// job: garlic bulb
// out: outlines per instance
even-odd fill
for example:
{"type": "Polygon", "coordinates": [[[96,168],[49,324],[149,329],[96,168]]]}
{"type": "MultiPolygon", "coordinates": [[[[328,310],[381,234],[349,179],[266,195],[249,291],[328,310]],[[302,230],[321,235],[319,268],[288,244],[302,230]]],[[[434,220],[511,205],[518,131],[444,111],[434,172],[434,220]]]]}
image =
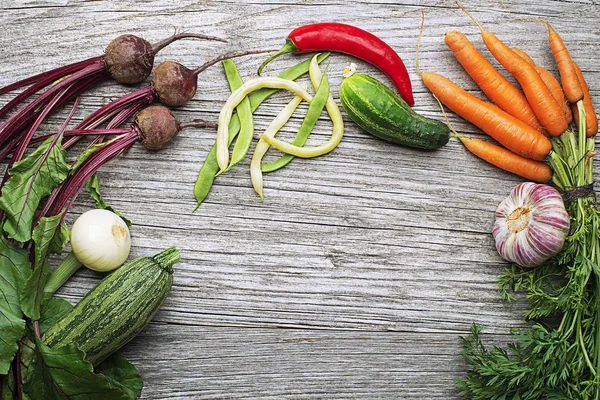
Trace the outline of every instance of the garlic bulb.
{"type": "Polygon", "coordinates": [[[497,251],[505,259],[524,267],[536,267],[559,252],[563,245],[569,230],[569,217],[560,194],[557,190],[547,185],[525,182],[516,186],[505,200],[501,202],[496,211],[496,219],[492,231],[496,244],[497,251]]]}

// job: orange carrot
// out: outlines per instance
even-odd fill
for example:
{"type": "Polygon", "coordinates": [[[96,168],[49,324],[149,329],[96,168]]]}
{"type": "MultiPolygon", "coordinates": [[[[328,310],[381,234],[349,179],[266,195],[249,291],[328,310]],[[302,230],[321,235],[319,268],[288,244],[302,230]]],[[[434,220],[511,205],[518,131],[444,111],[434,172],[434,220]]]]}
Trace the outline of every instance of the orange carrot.
{"type": "Polygon", "coordinates": [[[518,48],[514,47],[510,49],[526,61],[531,65],[536,66],[536,65],[532,58],[524,51],[518,48]]]}
{"type": "Polygon", "coordinates": [[[482,26],[463,8],[459,5],[479,27],[485,45],[499,63],[503,65],[518,81],[528,101],[539,121],[551,136],[558,136],[568,129],[568,125],[565,119],[563,109],[556,101],[538,73],[533,66],[517,55],[505,44],[492,33],[484,30],[482,26]]]}
{"type": "Polygon", "coordinates": [[[546,85],[550,90],[555,99],[558,103],[562,105],[566,121],[569,123],[572,121],[573,117],[564,92],[559,82],[553,74],[544,68],[536,65],[536,69],[546,85]]]}
{"type": "Polygon", "coordinates": [[[468,39],[465,35],[459,32],[453,31],[445,33],[445,42],[466,71],[491,101],[495,103],[498,107],[542,133],[546,132],[535,115],[526,98],[519,89],[512,84],[501,74],[494,68],[468,39]]]}
{"type": "Polygon", "coordinates": [[[550,140],[545,136],[526,124],[490,103],[486,102],[467,92],[448,79],[438,74],[428,72],[419,74],[427,88],[445,105],[460,116],[475,125],[504,146],[514,152],[524,157],[536,160],[542,160],[550,151],[552,147],[550,140]]]}
{"type": "Polygon", "coordinates": [[[518,55],[534,67],[546,85],[550,90],[554,98],[563,108],[564,115],[568,125],[572,120],[572,116],[571,109],[568,104],[563,90],[558,80],[554,76],[554,75],[544,68],[536,65],[532,58],[525,52],[517,48],[512,47],[512,50],[518,55]]]}
{"type": "Polygon", "coordinates": [[[541,20],[541,22],[545,23],[548,29],[549,39],[550,46],[559,70],[563,89],[567,98],[570,103],[575,104],[584,97],[584,92],[573,63],[573,61],[565,44],[561,37],[556,33],[548,22],[541,20]]]}
{"type": "Polygon", "coordinates": [[[552,177],[552,170],[548,165],[540,161],[536,161],[522,157],[510,151],[503,148],[479,139],[458,136],[459,139],[471,153],[497,167],[520,176],[526,179],[541,183],[548,182],[552,177]]]}
{"type": "MultiPolygon", "coordinates": [[[[582,87],[584,94],[583,101],[583,105],[585,109],[586,115],[586,136],[589,137],[596,135],[598,131],[598,119],[593,106],[590,95],[589,90],[580,68],[576,63],[573,63],[575,67],[577,75],[582,87]]],[[[579,114],[576,108],[573,113],[575,118],[576,123],[579,124],[579,114]]]]}

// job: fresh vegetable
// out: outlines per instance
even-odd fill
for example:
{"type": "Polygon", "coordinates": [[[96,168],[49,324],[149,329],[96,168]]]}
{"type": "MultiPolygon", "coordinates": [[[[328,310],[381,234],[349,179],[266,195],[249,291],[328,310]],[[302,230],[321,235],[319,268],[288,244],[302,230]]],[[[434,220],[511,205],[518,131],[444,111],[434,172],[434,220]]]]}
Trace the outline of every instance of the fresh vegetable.
{"type": "Polygon", "coordinates": [[[151,320],[165,300],[171,288],[173,280],[173,265],[179,261],[179,253],[176,248],[172,247],[152,257],[140,257],[128,263],[106,277],[83,298],[65,317],[49,328],[42,338],[42,342],[47,346],[54,348],[75,344],[79,350],[83,352],[87,361],[94,365],[98,364],[140,333],[151,320]]]}
{"type": "Polygon", "coordinates": [[[377,67],[391,79],[402,97],[410,106],[414,105],[414,100],[410,78],[403,62],[396,52],[386,43],[376,36],[360,28],[346,24],[331,22],[324,22],[302,26],[293,30],[288,36],[285,44],[281,49],[266,60],[260,67],[258,71],[259,75],[266,65],[275,58],[283,54],[296,53],[302,54],[311,52],[330,51],[345,53],[366,61],[377,67]]]}
{"type": "Polygon", "coordinates": [[[432,72],[421,72],[419,65],[419,48],[424,25],[424,13],[422,16],[421,31],[417,39],[416,68],[425,85],[432,93],[436,99],[463,118],[477,126],[509,150],[523,157],[539,161],[543,160],[553,147],[548,138],[530,126],[500,109],[494,105],[484,101],[462,89],[446,77],[432,72]]]}
{"type": "Polygon", "coordinates": [[[528,54],[521,50],[513,47],[513,52],[525,60],[534,67],[552,94],[556,102],[562,106],[567,123],[571,122],[573,117],[569,106],[568,105],[564,92],[560,84],[553,74],[544,68],[535,64],[533,60],[528,54]]]}
{"type": "Polygon", "coordinates": [[[553,147],[549,139],[528,125],[512,116],[490,103],[483,101],[459,87],[448,79],[438,74],[427,72],[421,74],[425,86],[446,106],[463,118],[475,125],[511,151],[524,157],[539,161],[544,159],[553,147]]]}
{"type": "MultiPolygon", "coordinates": [[[[217,162],[217,145],[215,143],[207,155],[205,160],[199,172],[194,188],[194,194],[197,201],[197,205],[195,209],[197,209],[207,197],[216,176],[219,171],[219,166],[217,162]]],[[[309,59],[289,68],[279,75],[280,78],[285,79],[294,80],[308,72],[311,60],[309,59]]],[[[277,89],[268,89],[266,88],[255,91],[248,96],[251,106],[252,113],[270,96],[278,91],[277,89]]],[[[240,122],[237,114],[232,116],[228,129],[229,133],[227,147],[232,143],[239,131],[240,127],[240,122]]],[[[322,53],[316,59],[320,63],[328,57],[330,53],[322,53]]]]}
{"type": "MultiPolygon", "coordinates": [[[[272,136],[265,136],[265,141],[282,152],[299,157],[308,158],[316,157],[330,152],[338,146],[343,137],[344,127],[342,115],[329,90],[329,82],[327,77],[327,73],[322,74],[317,64],[315,56],[311,62],[310,75],[312,83],[316,91],[315,99],[317,95],[321,96],[327,100],[325,106],[332,121],[333,125],[333,131],[329,140],[325,143],[319,146],[309,147],[300,146],[293,143],[287,143],[272,136]]],[[[320,114],[314,113],[315,107],[311,110],[309,106],[310,115],[308,112],[303,122],[307,125],[314,125],[320,114]]],[[[315,110],[322,109],[321,100],[315,110]]]]}
{"type": "MultiPolygon", "coordinates": [[[[598,118],[595,111],[591,98],[587,84],[584,78],[580,68],[576,63],[574,63],[576,70],[577,75],[581,83],[582,88],[584,95],[582,102],[583,107],[585,110],[585,115],[586,137],[592,137],[596,135],[598,131],[598,118]]],[[[575,107],[574,117],[578,126],[579,126],[579,112],[575,107]]]]}
{"type": "Polygon", "coordinates": [[[491,101],[504,111],[534,128],[542,133],[546,132],[545,131],[528,102],[526,97],[495,68],[477,49],[467,38],[464,34],[456,31],[452,31],[445,34],[445,42],[466,71],[491,101]]]}
{"type": "MultiPolygon", "coordinates": [[[[249,98],[245,97],[236,108],[236,112],[240,122],[240,129],[232,152],[231,159],[228,169],[237,164],[245,157],[248,152],[251,145],[254,133],[254,121],[249,98]]],[[[230,58],[222,62],[224,71],[232,92],[236,90],[243,85],[243,81],[234,63],[230,58]]]]}
{"type": "Polygon", "coordinates": [[[230,95],[220,113],[216,140],[217,152],[217,161],[221,172],[224,172],[229,166],[229,153],[228,149],[229,139],[229,134],[228,129],[234,108],[248,95],[255,90],[266,88],[275,89],[285,89],[294,92],[308,102],[312,102],[312,96],[294,81],[276,77],[261,77],[254,78],[246,82],[230,95]]]}
{"type": "MultiPolygon", "coordinates": [[[[263,158],[270,146],[265,140],[265,138],[273,136],[282,128],[292,115],[302,100],[301,96],[297,95],[286,105],[269,125],[261,137],[254,150],[250,166],[250,170],[251,180],[253,187],[262,200],[264,199],[263,192],[263,175],[261,169],[261,163],[263,158]]],[[[311,106],[314,104],[315,100],[312,101],[311,106]]]]}
{"type": "MultiPolygon", "coordinates": [[[[197,83],[197,76],[206,69],[216,63],[228,58],[267,52],[259,50],[259,51],[230,52],[208,61],[196,69],[191,70],[177,63],[168,61],[159,64],[153,73],[151,84],[115,100],[99,108],[74,128],[75,131],[85,131],[97,128],[103,123],[112,119],[109,128],[118,126],[155,100],[160,100],[163,104],[174,107],[183,105],[193,97],[196,91],[197,83]]],[[[20,135],[7,145],[7,150],[2,154],[7,155],[14,152],[16,148],[23,149],[29,145],[35,131],[31,129],[26,137],[20,135]]],[[[81,135],[75,135],[64,143],[65,148],[69,148],[78,140],[81,135]]],[[[53,108],[46,106],[43,112],[48,113],[53,108]]]]}
{"type": "Polygon", "coordinates": [[[528,101],[536,116],[541,124],[551,136],[558,136],[567,130],[568,126],[564,117],[564,113],[561,105],[556,102],[550,91],[541,78],[533,66],[517,55],[505,44],[492,33],[483,29],[483,28],[465,9],[461,7],[470,18],[476,23],[480,30],[484,44],[496,59],[519,83],[528,101]]]}
{"type": "Polygon", "coordinates": [[[553,183],[561,191],[570,219],[570,229],[563,248],[557,256],[533,269],[512,265],[500,276],[500,293],[505,300],[514,300],[510,290],[524,292],[529,303],[525,316],[534,321],[526,328],[512,331],[512,340],[507,349],[498,346],[486,347],[480,337],[481,327],[473,325],[470,336],[462,338],[464,349],[462,354],[469,367],[466,376],[457,381],[462,397],[477,399],[499,398],[540,399],[600,399],[600,383],[598,376],[600,369],[600,275],[596,266],[600,265],[600,212],[594,198],[592,164],[595,146],[594,139],[586,136],[587,132],[585,110],[580,99],[577,107],[579,124],[576,134],[569,130],[552,140],[554,148],[549,158],[553,171],[553,183]]]}
{"type": "Polygon", "coordinates": [[[450,130],[447,125],[439,121],[421,116],[413,110],[392,90],[381,82],[369,76],[362,74],[354,74],[344,79],[340,87],[340,99],[345,111],[354,122],[366,131],[377,137],[396,144],[425,149],[436,149],[445,145],[449,139],[450,130]]]}
{"type": "Polygon", "coordinates": [[[70,240],[73,253],[78,260],[89,269],[102,272],[112,271],[122,265],[128,257],[131,245],[131,240],[128,227],[122,219],[111,211],[100,209],[94,209],[81,214],[74,223],[72,227],[70,240]]]}
{"type": "Polygon", "coordinates": [[[184,122],[179,122],[165,106],[149,106],[138,113],[133,124],[127,129],[99,130],[91,130],[85,134],[98,136],[117,135],[114,139],[104,142],[92,147],[75,162],[76,167],[67,180],[51,194],[51,195],[40,215],[54,216],[69,208],[79,193],[100,167],[117,156],[138,141],[148,148],[154,150],[161,149],[167,146],[181,129],[189,127],[217,127],[213,124],[203,120],[196,120],[184,122]]]}
{"type": "MultiPolygon", "coordinates": [[[[318,66],[318,54],[311,59],[309,69],[309,74],[312,84],[316,91],[315,96],[310,103],[306,114],[298,131],[292,140],[291,144],[297,148],[303,146],[306,142],[310,134],[313,130],[324,108],[329,101],[330,96],[328,84],[324,86],[319,84],[323,78],[322,74],[318,66]]],[[[295,157],[294,155],[287,153],[282,155],[274,161],[260,165],[261,172],[266,173],[275,171],[284,167],[292,161],[295,157]]],[[[338,121],[334,127],[334,131],[329,141],[325,146],[337,145],[343,135],[343,126],[342,121],[338,121]]],[[[334,102],[329,105],[333,113],[340,114],[334,102]]],[[[268,146],[270,144],[266,139],[269,135],[262,139],[268,146]]]]}
{"type": "Polygon", "coordinates": [[[525,182],[516,186],[508,197],[499,204],[495,214],[495,221],[492,231],[499,254],[505,259],[524,267],[536,267],[559,253],[563,246],[569,230],[569,216],[566,210],[560,193],[554,188],[548,185],[525,182]]]}
{"type": "Polygon", "coordinates": [[[552,176],[552,172],[550,167],[543,162],[529,159],[518,155],[504,148],[482,140],[474,138],[470,138],[462,136],[457,137],[471,153],[497,167],[525,178],[533,181],[542,183],[551,181],[552,176]]]}
{"type": "Polygon", "coordinates": [[[540,20],[547,25],[550,46],[560,74],[562,86],[566,97],[570,103],[574,104],[583,99],[584,93],[575,68],[574,63],[564,42],[560,36],[547,21],[540,20]]]}
{"type": "Polygon", "coordinates": [[[0,149],[4,148],[11,140],[18,140],[21,132],[30,128],[37,117],[37,110],[45,107],[47,115],[56,110],[82,92],[111,77],[121,83],[128,84],[135,84],[144,81],[150,73],[156,53],[174,41],[186,38],[196,38],[209,40],[226,41],[216,37],[191,33],[177,33],[166,39],[152,44],[141,38],[133,35],[122,35],[112,41],[107,48],[104,56],[95,57],[36,75],[4,87],[0,89],[0,95],[28,85],[32,86],[21,93],[0,109],[0,117],[5,116],[30,97],[39,94],[33,101],[19,109],[0,125],[0,149]],[[64,94],[59,101],[54,101],[55,97],[64,90],[64,94]],[[48,86],[46,91],[39,93],[48,86]]]}

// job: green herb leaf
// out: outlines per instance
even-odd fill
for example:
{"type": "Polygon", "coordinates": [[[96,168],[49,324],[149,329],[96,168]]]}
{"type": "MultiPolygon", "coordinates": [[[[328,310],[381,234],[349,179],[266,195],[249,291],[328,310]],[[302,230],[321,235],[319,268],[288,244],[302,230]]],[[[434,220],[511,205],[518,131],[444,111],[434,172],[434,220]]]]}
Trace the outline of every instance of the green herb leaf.
{"type": "Polygon", "coordinates": [[[52,326],[72,311],[73,307],[68,301],[62,299],[56,298],[51,298],[42,305],[41,311],[41,315],[39,321],[39,326],[40,334],[43,336],[46,331],[52,326]]]}
{"type": "Polygon", "coordinates": [[[92,365],[84,359],[85,354],[72,344],[63,347],[51,348],[43,344],[37,337],[35,341],[37,355],[35,364],[30,370],[27,382],[24,386],[24,391],[34,400],[46,400],[53,399],[62,400],[66,397],[72,400],[104,400],[108,399],[123,400],[128,400],[129,396],[118,389],[111,386],[109,379],[104,375],[94,373],[92,365]]]}
{"type": "Polygon", "coordinates": [[[0,209],[5,211],[6,221],[3,226],[4,231],[12,238],[20,242],[25,242],[31,239],[31,232],[34,214],[43,198],[50,194],[52,190],[63,182],[67,177],[71,167],[65,161],[65,150],[60,143],[60,136],[54,144],[54,136],[44,142],[33,152],[27,157],[15,163],[8,171],[10,177],[3,186],[0,198],[0,209]]]}
{"type": "Polygon", "coordinates": [[[131,221],[125,217],[118,211],[107,203],[104,200],[101,195],[99,185],[99,180],[97,174],[93,174],[88,180],[85,185],[85,189],[89,192],[91,196],[95,201],[96,207],[100,209],[104,209],[112,212],[119,216],[127,225],[127,226],[131,226],[131,221]]]}
{"type": "Polygon", "coordinates": [[[68,230],[62,220],[64,212],[54,216],[41,218],[40,221],[33,231],[34,251],[34,266],[31,274],[26,282],[20,297],[23,313],[33,320],[38,320],[40,317],[40,310],[42,302],[44,298],[44,288],[50,273],[50,269],[48,261],[49,254],[59,252],[68,239],[68,230]]]}
{"type": "Polygon", "coordinates": [[[17,351],[18,347],[17,343],[23,335],[25,327],[25,323],[20,305],[20,294],[25,282],[28,278],[31,272],[31,268],[27,251],[21,249],[5,238],[0,236],[0,330],[1,334],[0,347],[0,375],[6,374],[10,367],[11,362],[17,351]]]}
{"type": "Polygon", "coordinates": [[[109,380],[112,387],[118,388],[132,400],[138,398],[141,394],[143,387],[143,380],[135,366],[128,361],[124,356],[119,353],[115,353],[99,364],[96,368],[96,372],[105,375],[109,380]]]}

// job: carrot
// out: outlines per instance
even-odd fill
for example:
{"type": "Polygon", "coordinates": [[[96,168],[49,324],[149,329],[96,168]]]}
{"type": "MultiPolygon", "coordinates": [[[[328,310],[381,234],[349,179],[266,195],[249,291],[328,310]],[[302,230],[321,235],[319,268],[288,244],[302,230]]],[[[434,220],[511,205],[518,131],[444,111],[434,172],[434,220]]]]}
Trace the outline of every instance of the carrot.
{"type": "Polygon", "coordinates": [[[577,73],[573,61],[567,48],[564,42],[560,36],[547,21],[539,20],[547,25],[550,46],[558,68],[560,75],[563,89],[568,101],[573,104],[575,104],[584,97],[584,93],[582,85],[579,81],[577,73]]]}
{"type": "MultiPolygon", "coordinates": [[[[579,80],[581,84],[584,95],[582,103],[585,109],[586,117],[586,136],[589,137],[596,135],[598,131],[598,119],[593,106],[588,87],[584,78],[581,70],[579,66],[575,63],[573,63],[579,80]]],[[[573,112],[575,119],[576,123],[579,124],[579,114],[576,108],[573,112]]]]}
{"type": "Polygon", "coordinates": [[[553,74],[544,68],[536,65],[536,69],[546,85],[550,90],[553,96],[558,103],[562,105],[565,119],[567,122],[567,124],[572,121],[573,117],[564,92],[562,87],[560,83],[553,74]]]}
{"type": "Polygon", "coordinates": [[[517,55],[505,44],[492,33],[484,30],[482,26],[461,6],[457,3],[462,10],[475,22],[480,29],[484,43],[488,49],[500,64],[517,79],[528,101],[539,121],[551,136],[558,136],[568,129],[568,125],[565,119],[563,110],[560,104],[558,104],[534,67],[517,55]]]}
{"type": "Polygon", "coordinates": [[[535,115],[525,96],[501,74],[486,59],[468,39],[464,34],[454,31],[445,33],[445,42],[466,71],[491,101],[495,103],[499,108],[529,125],[543,134],[545,131],[535,115]]]}
{"type": "Polygon", "coordinates": [[[438,74],[428,72],[419,74],[427,88],[445,105],[460,116],[475,125],[504,146],[514,152],[524,157],[536,160],[542,160],[550,151],[552,147],[550,140],[545,136],[526,124],[490,103],[486,102],[467,92],[448,79],[438,74]]]}
{"type": "Polygon", "coordinates": [[[524,157],[541,161],[550,152],[552,145],[548,138],[520,120],[514,117],[492,104],[482,100],[460,88],[455,83],[439,74],[429,72],[423,73],[419,67],[419,51],[424,22],[424,13],[422,13],[421,31],[418,37],[416,55],[416,69],[426,86],[438,100],[460,116],[478,127],[497,141],[514,152],[524,157]]]}
{"type": "Polygon", "coordinates": [[[550,90],[554,98],[563,108],[565,119],[568,125],[572,120],[572,113],[567,101],[563,90],[558,80],[554,76],[554,75],[544,68],[536,65],[532,58],[525,52],[517,48],[512,47],[512,50],[518,55],[534,67],[546,85],[550,90]]]}
{"type": "Polygon", "coordinates": [[[531,65],[536,66],[536,65],[532,58],[524,51],[518,48],[514,47],[510,49],[526,61],[531,65]]]}
{"type": "Polygon", "coordinates": [[[552,177],[552,170],[548,165],[540,161],[536,161],[522,157],[512,152],[494,144],[478,139],[458,136],[459,139],[471,153],[493,165],[502,169],[520,176],[526,179],[542,183],[550,181],[552,177]]]}

